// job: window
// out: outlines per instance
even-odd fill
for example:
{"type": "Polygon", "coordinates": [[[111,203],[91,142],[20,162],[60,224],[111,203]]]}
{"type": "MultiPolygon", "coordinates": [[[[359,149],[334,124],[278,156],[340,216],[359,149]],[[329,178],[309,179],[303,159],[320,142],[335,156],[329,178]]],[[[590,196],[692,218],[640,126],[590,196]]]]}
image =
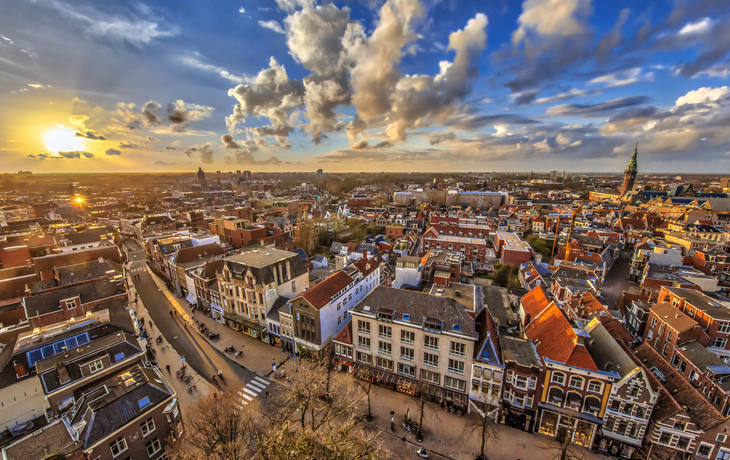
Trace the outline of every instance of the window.
{"type": "Polygon", "coordinates": [[[146,445],[147,452],[149,457],[151,457],[157,453],[161,450],[161,446],[158,438],[154,438],[149,442],[146,445]]]}
{"type": "Polygon", "coordinates": [[[415,370],[416,370],[414,366],[407,365],[400,363],[398,365],[398,373],[408,376],[413,377],[415,377],[415,370]]]}
{"type": "Polygon", "coordinates": [[[125,437],[120,437],[113,441],[110,445],[111,453],[115,458],[128,449],[125,437]]]}
{"type": "Polygon", "coordinates": [[[689,446],[690,442],[690,438],[682,436],[679,436],[677,442],[676,447],[677,445],[677,449],[683,450],[687,450],[689,446]]]}
{"type": "Polygon", "coordinates": [[[140,425],[140,429],[144,437],[145,437],[152,432],[155,431],[155,426],[154,421],[152,417],[150,417],[142,423],[140,425]]]}
{"type": "Polygon", "coordinates": [[[728,338],[715,338],[712,346],[716,348],[725,348],[727,343],[728,338]]]}
{"type": "Polygon", "coordinates": [[[372,364],[372,356],[368,354],[360,352],[357,352],[357,361],[368,364],[372,364]]]}
{"type": "Polygon", "coordinates": [[[730,460],[730,450],[728,450],[724,448],[720,448],[720,449],[716,458],[716,460],[730,460]]]}
{"type": "Polygon", "coordinates": [[[437,350],[439,349],[439,338],[427,335],[424,338],[424,347],[428,349],[437,350]]]}
{"type": "Polygon", "coordinates": [[[563,385],[565,381],[565,374],[560,373],[556,372],[553,372],[551,376],[551,382],[559,385],[563,385]]]}
{"type": "Polygon", "coordinates": [[[400,351],[400,355],[401,359],[404,359],[412,361],[414,360],[415,353],[414,355],[414,349],[406,347],[401,347],[400,351]]]}
{"type": "Polygon", "coordinates": [[[438,365],[439,360],[439,356],[435,354],[428,353],[424,353],[424,357],[423,364],[425,365],[437,367],[438,365]]]}
{"type": "Polygon", "coordinates": [[[513,384],[516,388],[521,389],[527,389],[528,385],[528,380],[526,377],[519,375],[515,375],[513,384]]]}
{"type": "Polygon", "coordinates": [[[675,421],[673,428],[678,431],[685,431],[687,426],[687,423],[682,421],[675,421]]]}
{"type": "Polygon", "coordinates": [[[392,327],[383,325],[378,325],[379,331],[379,337],[388,338],[389,340],[392,336],[392,327]]]}
{"type": "Polygon", "coordinates": [[[578,376],[571,376],[570,380],[569,381],[569,387],[579,389],[583,389],[584,379],[578,376]]]}
{"type": "Polygon", "coordinates": [[[723,443],[726,441],[727,436],[724,434],[718,434],[716,437],[716,442],[723,443]]]}
{"type": "Polygon", "coordinates": [[[149,397],[145,396],[143,398],[138,401],[138,405],[140,409],[141,409],[151,404],[149,397]]]}
{"type": "Polygon", "coordinates": [[[358,347],[366,349],[370,349],[371,343],[371,339],[368,337],[358,336],[358,347]]]}
{"type": "Polygon", "coordinates": [[[595,380],[591,380],[588,384],[588,391],[590,392],[597,393],[601,393],[603,385],[600,381],[595,380]]]}
{"type": "Polygon", "coordinates": [[[392,372],[394,370],[393,361],[377,357],[376,360],[376,366],[378,367],[392,372]]]}
{"type": "Polygon", "coordinates": [[[392,347],[391,343],[382,341],[379,341],[379,352],[384,354],[391,355],[392,351],[392,347]]]}
{"type": "Polygon", "coordinates": [[[466,354],[466,345],[462,343],[451,341],[450,344],[450,354],[460,356],[465,356],[466,354]]]}
{"type": "Polygon", "coordinates": [[[730,333],[730,322],[718,322],[718,328],[717,332],[722,333],[726,333],[724,334],[730,333]]]}
{"type": "Polygon", "coordinates": [[[370,323],[366,321],[358,320],[358,332],[368,334],[370,334],[370,323]]]}
{"type": "Polygon", "coordinates": [[[448,369],[450,373],[451,372],[464,375],[464,363],[465,362],[452,359],[449,359],[448,365],[448,369]]]}
{"type": "Polygon", "coordinates": [[[338,310],[339,312],[341,308],[341,304],[339,301],[336,305],[337,312],[338,310]]]}
{"type": "Polygon", "coordinates": [[[411,344],[415,343],[415,332],[402,330],[401,333],[401,342],[411,344]]]}
{"type": "Polygon", "coordinates": [[[630,390],[630,396],[636,398],[638,397],[640,391],[638,386],[632,386],[632,387],[630,390]]]}
{"type": "Polygon", "coordinates": [[[651,323],[650,327],[653,329],[655,328],[657,323],[657,319],[656,317],[652,317],[651,323]]]}
{"type": "Polygon", "coordinates": [[[713,444],[701,443],[697,451],[697,456],[704,458],[710,458],[712,450],[713,450],[713,444]]]}
{"type": "Polygon", "coordinates": [[[91,373],[95,373],[103,369],[103,364],[101,358],[90,363],[89,367],[91,373]]]}
{"type": "Polygon", "coordinates": [[[466,387],[466,383],[465,381],[446,376],[444,380],[444,386],[464,392],[466,387]]]}
{"type": "Polygon", "coordinates": [[[439,385],[440,381],[440,374],[425,369],[421,369],[420,376],[421,374],[421,379],[434,384],[439,385]]]}
{"type": "Polygon", "coordinates": [[[668,446],[671,442],[672,438],[672,435],[668,433],[664,432],[663,431],[659,439],[659,444],[666,445],[668,446]]]}
{"type": "Polygon", "coordinates": [[[338,318],[337,322],[338,326],[341,325],[342,319],[342,318],[338,316],[338,318]]]}

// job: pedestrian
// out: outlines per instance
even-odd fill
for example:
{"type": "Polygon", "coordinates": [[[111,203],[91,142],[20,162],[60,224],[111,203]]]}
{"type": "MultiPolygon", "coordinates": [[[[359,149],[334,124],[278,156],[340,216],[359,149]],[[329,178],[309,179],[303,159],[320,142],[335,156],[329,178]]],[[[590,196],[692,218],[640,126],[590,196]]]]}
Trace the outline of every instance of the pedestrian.
{"type": "Polygon", "coordinates": [[[394,414],[391,418],[391,431],[394,432],[395,432],[395,427],[394,418],[394,414]]]}
{"type": "Polygon", "coordinates": [[[275,375],[276,371],[276,364],[274,361],[272,364],[272,371],[275,375]]]}

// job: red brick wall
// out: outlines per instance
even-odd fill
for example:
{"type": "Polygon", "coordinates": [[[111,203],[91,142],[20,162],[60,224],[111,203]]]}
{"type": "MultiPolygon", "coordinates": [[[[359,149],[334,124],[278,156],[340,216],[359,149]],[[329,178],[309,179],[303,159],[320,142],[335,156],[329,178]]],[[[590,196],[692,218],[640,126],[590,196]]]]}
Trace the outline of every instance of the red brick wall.
{"type": "Polygon", "coordinates": [[[521,251],[513,251],[505,248],[502,252],[502,256],[501,260],[503,264],[516,266],[525,263],[529,262],[531,259],[531,255],[529,252],[521,251]]]}
{"type": "Polygon", "coordinates": [[[31,265],[31,256],[27,246],[18,246],[20,247],[15,247],[0,249],[0,268],[4,269],[27,265],[31,265]]]}

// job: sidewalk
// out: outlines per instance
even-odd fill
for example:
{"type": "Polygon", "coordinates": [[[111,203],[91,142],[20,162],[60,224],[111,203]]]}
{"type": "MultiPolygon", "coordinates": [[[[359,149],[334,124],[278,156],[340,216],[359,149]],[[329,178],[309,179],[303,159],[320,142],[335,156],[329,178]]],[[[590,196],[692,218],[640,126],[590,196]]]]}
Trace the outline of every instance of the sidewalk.
{"type": "MultiPolygon", "coordinates": [[[[186,366],[186,373],[192,376],[188,384],[176,377],[175,372],[181,367],[180,356],[170,344],[164,339],[158,346],[153,339],[160,333],[156,328],[152,328],[148,333],[148,342],[156,352],[155,357],[158,367],[168,383],[176,393],[182,409],[183,419],[187,422],[187,413],[186,408],[194,404],[203,396],[215,390],[213,386],[193,370],[191,366],[186,366]],[[192,392],[188,392],[188,388],[195,383],[196,387],[192,392]],[[165,369],[168,364],[170,367],[170,373],[165,369]]],[[[137,301],[130,304],[137,318],[144,318],[148,323],[150,316],[139,297],[137,301]]],[[[130,298],[134,298],[135,290],[132,280],[128,278],[130,298]]]]}
{"type": "Polygon", "coordinates": [[[283,366],[289,372],[293,372],[292,354],[284,351],[280,348],[244,334],[216,321],[212,318],[199,311],[195,313],[192,312],[192,306],[184,299],[179,299],[167,290],[164,282],[147,267],[147,271],[175,309],[179,317],[190,324],[189,328],[196,331],[214,347],[230,359],[242,366],[262,376],[272,378],[272,363],[276,363],[278,373],[283,366]],[[218,339],[211,340],[204,334],[200,333],[198,326],[200,323],[205,324],[209,332],[215,332],[221,334],[218,339]],[[236,358],[233,353],[225,353],[224,350],[229,346],[233,346],[237,352],[244,352],[236,358]]]}

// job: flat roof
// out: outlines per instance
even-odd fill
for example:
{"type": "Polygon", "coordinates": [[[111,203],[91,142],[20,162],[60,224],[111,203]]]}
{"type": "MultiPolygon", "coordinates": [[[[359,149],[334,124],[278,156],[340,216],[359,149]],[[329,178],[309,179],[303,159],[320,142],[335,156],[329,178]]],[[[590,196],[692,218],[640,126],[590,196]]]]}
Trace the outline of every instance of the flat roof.
{"type": "MultiPolygon", "coordinates": [[[[440,296],[450,298],[456,301],[465,307],[467,310],[475,312],[475,306],[474,302],[476,291],[476,287],[473,285],[468,285],[460,283],[450,283],[450,287],[446,287],[435,285],[432,286],[430,293],[432,295],[440,296]],[[457,296],[457,290],[459,293],[457,296]]],[[[450,273],[444,272],[447,278],[450,273]]]]}
{"type": "Polygon", "coordinates": [[[294,253],[273,248],[263,248],[260,250],[255,250],[233,255],[225,258],[226,260],[243,264],[259,268],[263,268],[276,262],[294,257],[300,257],[294,253]]]}

